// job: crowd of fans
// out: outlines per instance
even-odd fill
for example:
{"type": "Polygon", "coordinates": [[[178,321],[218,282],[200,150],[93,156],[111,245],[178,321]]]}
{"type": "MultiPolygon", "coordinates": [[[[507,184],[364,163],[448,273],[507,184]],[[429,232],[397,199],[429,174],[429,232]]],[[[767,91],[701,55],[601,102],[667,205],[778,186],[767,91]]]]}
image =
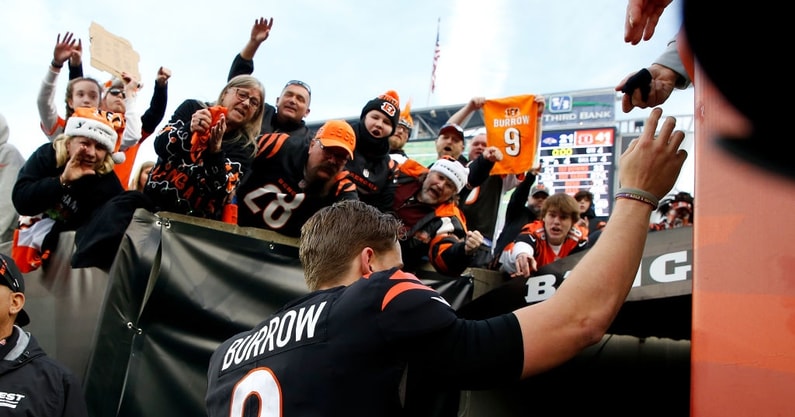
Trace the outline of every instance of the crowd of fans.
{"type": "MultiPolygon", "coordinates": [[[[38,102],[42,133],[50,140],[26,159],[12,154],[13,164],[4,166],[0,190],[4,191],[1,238],[13,241],[11,256],[16,266],[4,272],[5,286],[21,293],[24,289],[14,285],[20,274],[47,266],[47,260],[56,249],[59,232],[76,231],[72,268],[97,267],[109,271],[121,240],[135,210],[166,211],[222,222],[225,205],[236,204],[239,208],[237,226],[271,230],[292,237],[301,237],[303,227],[317,213],[346,200],[358,200],[400,221],[400,264],[405,272],[414,272],[426,263],[443,276],[458,277],[468,267],[486,268],[502,272],[506,279],[531,276],[539,267],[589,247],[589,222],[594,219],[593,194],[583,189],[575,195],[549,192],[534,180],[540,167],[528,166],[523,174],[491,176],[490,171],[504,157],[499,147],[487,145],[485,131],[478,131],[469,141],[469,155],[463,127],[471,113],[481,108],[486,98],[474,97],[441,128],[436,139],[437,160],[425,167],[402,150],[414,127],[411,116],[395,91],[389,90],[364,104],[359,121],[330,120],[314,133],[303,122],[310,111],[312,92],[307,82],[293,80],[286,82],[274,106],[265,102],[264,86],[254,75],[254,54],[273,28],[273,19],[256,19],[250,38],[232,63],[228,80],[213,103],[192,99],[183,101],[161,129],[155,130],[165,116],[169,69],[159,68],[149,109],[140,116],[134,109],[141,81],[126,72],[104,83],[82,75],[82,43],[71,34],[58,35],[51,62],[43,80],[38,102]],[[131,171],[141,144],[153,134],[157,160],[142,163],[134,176],[131,171]],[[55,104],[57,77],[66,63],[70,72],[65,94],[65,115],[61,117],[55,104]],[[506,213],[504,229],[495,231],[500,202],[504,194],[514,190],[506,213]]],[[[649,231],[692,225],[693,197],[681,192],[658,205],[663,220],[649,225],[649,231]]],[[[8,123],[0,116],[0,157],[8,146],[8,123]]],[[[640,191],[629,190],[620,196],[657,205],[640,191]]],[[[539,98],[539,119],[544,107],[543,98],[539,98]]]]}
{"type": "MultiPolygon", "coordinates": [[[[230,66],[228,81],[214,102],[185,99],[161,129],[154,131],[165,117],[170,69],[159,68],[149,108],[141,115],[134,110],[141,82],[126,71],[104,83],[82,75],[82,42],[69,32],[57,36],[52,59],[41,86],[38,102],[42,133],[50,140],[15,170],[4,169],[6,189],[13,188],[4,237],[13,239],[12,255],[24,273],[45,266],[61,231],[76,231],[72,267],[98,267],[108,271],[134,210],[166,211],[220,221],[226,205],[238,206],[237,225],[271,230],[292,237],[299,237],[301,226],[319,209],[339,201],[357,199],[398,217],[404,224],[403,259],[406,270],[413,271],[428,263],[439,273],[455,278],[470,266],[516,273],[516,256],[502,256],[523,239],[524,254],[541,260],[537,240],[549,245],[553,260],[566,255],[548,225],[553,218],[566,220],[553,228],[565,235],[579,231],[577,247],[588,247],[589,221],[594,218],[592,193],[585,189],[573,196],[581,206],[576,214],[565,210],[570,204],[543,205],[548,193],[528,192],[531,187],[544,187],[534,181],[540,167],[528,167],[521,174],[491,175],[492,167],[504,158],[500,148],[488,144],[485,128],[466,138],[463,127],[473,113],[482,109],[487,99],[476,96],[448,119],[435,140],[438,161],[424,167],[403,150],[414,128],[409,110],[392,89],[365,103],[358,122],[330,121],[313,133],[304,122],[310,111],[312,92],[306,81],[290,80],[284,86],[274,106],[264,102],[264,88],[254,75],[254,55],[273,29],[273,19],[257,18],[249,38],[230,66]],[[133,176],[132,169],[140,145],[153,133],[157,160],[143,162],[133,176]],[[63,117],[55,104],[57,77],[67,63],[69,72],[63,117]],[[496,230],[502,196],[516,189],[505,214],[504,230],[496,230]],[[545,225],[527,242],[527,229],[534,221],[545,225]]],[[[692,223],[692,218],[683,223],[671,221],[651,224],[652,231],[692,223]]],[[[545,101],[538,95],[538,134],[545,101]]],[[[8,135],[7,122],[1,120],[5,139],[8,135]]]]}

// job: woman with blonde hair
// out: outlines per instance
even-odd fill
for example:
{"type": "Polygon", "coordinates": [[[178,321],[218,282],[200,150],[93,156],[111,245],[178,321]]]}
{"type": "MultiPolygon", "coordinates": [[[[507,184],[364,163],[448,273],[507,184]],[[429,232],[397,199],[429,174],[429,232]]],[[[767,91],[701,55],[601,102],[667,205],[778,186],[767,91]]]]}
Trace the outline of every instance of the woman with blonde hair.
{"type": "Polygon", "coordinates": [[[184,101],[175,111],[168,123],[155,138],[154,146],[158,159],[150,174],[150,183],[144,192],[160,210],[217,220],[221,219],[223,207],[251,166],[256,148],[255,142],[261,126],[265,89],[257,78],[247,75],[240,75],[231,79],[222,89],[216,102],[207,103],[192,99],[184,101]]]}
{"type": "Polygon", "coordinates": [[[139,167],[134,176],[129,183],[128,190],[143,191],[145,187],[149,177],[151,171],[154,165],[154,161],[144,161],[139,167]]]}
{"type": "Polygon", "coordinates": [[[20,227],[15,235],[12,251],[19,268],[25,272],[38,268],[49,252],[55,249],[60,231],[75,230],[89,222],[96,210],[114,197],[125,191],[113,169],[114,163],[111,156],[116,142],[117,135],[110,120],[114,115],[95,108],[77,108],[65,124],[64,133],[58,136],[53,142],[42,145],[31,155],[21,169],[12,193],[12,200],[17,211],[21,216],[20,227]],[[32,251],[25,248],[37,248],[32,251]]]}
{"type": "Polygon", "coordinates": [[[241,75],[231,79],[222,89],[216,102],[208,103],[193,99],[186,100],[176,109],[170,120],[155,138],[154,145],[158,158],[150,173],[147,185],[142,191],[129,191],[115,198],[102,208],[87,230],[91,232],[76,250],[72,259],[72,267],[97,267],[108,270],[136,209],[143,208],[153,212],[166,211],[214,220],[221,220],[225,204],[231,199],[243,177],[249,172],[256,149],[255,141],[261,125],[265,89],[254,76],[241,75]]]}

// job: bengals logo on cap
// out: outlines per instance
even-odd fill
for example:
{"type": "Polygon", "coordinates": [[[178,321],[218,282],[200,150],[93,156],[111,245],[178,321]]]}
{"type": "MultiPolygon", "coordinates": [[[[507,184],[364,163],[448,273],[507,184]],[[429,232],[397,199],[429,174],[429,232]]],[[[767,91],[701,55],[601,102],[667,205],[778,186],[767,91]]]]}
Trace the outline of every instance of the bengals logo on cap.
{"type": "Polygon", "coordinates": [[[381,106],[380,110],[388,115],[388,116],[393,117],[397,114],[397,110],[394,105],[393,106],[390,102],[384,101],[381,106]]]}

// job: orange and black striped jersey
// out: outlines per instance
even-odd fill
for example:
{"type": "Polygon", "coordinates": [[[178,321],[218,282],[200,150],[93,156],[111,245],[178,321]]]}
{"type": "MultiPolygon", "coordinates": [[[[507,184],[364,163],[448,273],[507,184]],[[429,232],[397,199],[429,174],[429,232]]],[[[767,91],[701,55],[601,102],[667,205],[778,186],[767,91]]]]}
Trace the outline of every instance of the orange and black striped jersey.
{"type": "Polygon", "coordinates": [[[506,246],[504,251],[510,254],[510,259],[502,258],[503,267],[510,267],[515,263],[518,253],[514,253],[515,249],[516,243],[523,242],[529,245],[533,248],[533,256],[536,260],[538,268],[553,262],[559,259],[587,248],[588,240],[582,236],[581,230],[575,226],[572,227],[557,253],[556,254],[551,244],[547,240],[543,220],[537,220],[525,225],[515,240],[506,246]]]}
{"type": "Polygon", "coordinates": [[[272,230],[287,236],[299,237],[301,227],[309,217],[321,208],[342,200],[358,199],[356,187],[347,177],[347,171],[343,170],[339,172],[330,184],[308,184],[304,178],[304,170],[307,162],[310,143],[302,134],[292,136],[286,133],[269,133],[261,136],[258,140],[257,153],[253,161],[250,175],[246,178],[237,191],[238,213],[238,225],[272,230]]]}

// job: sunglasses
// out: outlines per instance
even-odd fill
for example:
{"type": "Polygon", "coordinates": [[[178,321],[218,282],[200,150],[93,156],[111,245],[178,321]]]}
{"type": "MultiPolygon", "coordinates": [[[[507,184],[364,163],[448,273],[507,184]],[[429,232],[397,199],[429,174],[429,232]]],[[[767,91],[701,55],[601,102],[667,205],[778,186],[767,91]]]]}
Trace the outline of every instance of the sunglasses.
{"type": "Polygon", "coordinates": [[[302,81],[298,80],[291,80],[286,83],[284,88],[285,88],[291,85],[296,85],[300,86],[304,88],[308,91],[310,97],[311,95],[311,89],[309,85],[302,81]]]}
{"type": "Polygon", "coordinates": [[[121,96],[124,100],[126,97],[126,93],[122,90],[117,88],[113,88],[109,90],[108,89],[108,94],[115,96],[117,96],[121,95],[121,96]]]}

